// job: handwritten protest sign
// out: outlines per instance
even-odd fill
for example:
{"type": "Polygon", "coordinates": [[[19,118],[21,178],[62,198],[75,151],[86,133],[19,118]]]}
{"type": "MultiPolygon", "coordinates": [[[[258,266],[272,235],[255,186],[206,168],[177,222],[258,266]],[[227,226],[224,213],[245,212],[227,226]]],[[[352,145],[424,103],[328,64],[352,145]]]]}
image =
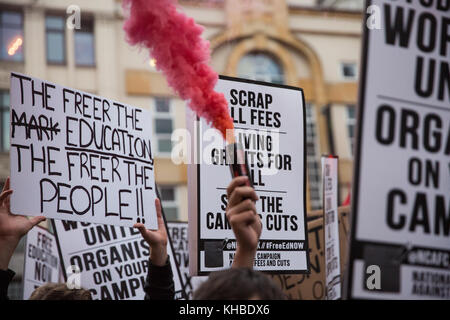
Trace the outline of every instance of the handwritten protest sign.
{"type": "Polygon", "coordinates": [[[450,1],[406,1],[373,0],[367,2],[367,26],[364,38],[354,178],[352,226],[349,267],[346,288],[346,298],[401,299],[450,299],[450,159],[450,1]]]}
{"type": "Polygon", "coordinates": [[[11,149],[10,153],[11,171],[11,186],[14,191],[11,198],[11,209],[13,213],[29,215],[42,215],[51,218],[84,222],[131,226],[137,222],[142,222],[150,229],[157,229],[156,223],[153,159],[150,139],[151,135],[151,118],[148,111],[87,93],[16,73],[11,73],[11,149]]]}
{"type": "MultiPolygon", "coordinates": [[[[311,274],[305,274],[293,275],[279,274],[271,275],[272,278],[287,295],[289,299],[314,300],[322,300],[326,298],[326,288],[325,255],[324,234],[323,211],[319,211],[307,216],[314,219],[308,222],[308,233],[310,249],[309,253],[311,266],[311,274]]],[[[345,269],[345,261],[347,252],[349,229],[348,219],[350,207],[340,207],[338,211],[339,213],[339,229],[340,257],[341,283],[345,269]]]]}
{"type": "MultiPolygon", "coordinates": [[[[262,233],[254,264],[254,268],[261,271],[295,273],[308,271],[306,216],[305,143],[305,108],[303,91],[299,88],[221,76],[216,86],[215,90],[224,94],[229,103],[230,113],[234,120],[236,141],[242,144],[247,156],[252,183],[260,199],[256,203],[257,212],[261,215],[262,233]]],[[[201,275],[226,268],[232,264],[236,247],[236,241],[225,213],[227,202],[226,188],[231,179],[224,141],[218,132],[202,121],[197,129],[191,128],[201,157],[196,165],[189,165],[188,188],[189,193],[190,253],[190,274],[201,275]]]]}
{"type": "Polygon", "coordinates": [[[60,266],[56,241],[54,235],[42,227],[36,226],[27,233],[25,249],[24,269],[23,278],[23,299],[27,301],[35,289],[46,283],[58,283],[60,274],[60,266]]]}
{"type": "MultiPolygon", "coordinates": [[[[150,248],[137,229],[106,225],[97,225],[72,221],[54,220],[55,233],[57,237],[59,252],[66,281],[76,273],[78,273],[82,287],[90,290],[94,300],[143,300],[145,295],[144,287],[148,271],[148,265],[150,253],[150,248]]],[[[172,250],[172,246],[169,238],[167,249],[172,269],[175,286],[175,299],[185,299],[184,286],[175,259],[175,255],[172,250]]]]}

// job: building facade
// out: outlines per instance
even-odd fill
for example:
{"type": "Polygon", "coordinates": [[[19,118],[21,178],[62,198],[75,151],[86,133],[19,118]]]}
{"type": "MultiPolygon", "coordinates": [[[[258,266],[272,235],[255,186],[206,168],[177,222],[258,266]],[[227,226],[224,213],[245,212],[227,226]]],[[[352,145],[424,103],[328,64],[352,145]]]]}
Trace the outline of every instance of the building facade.
{"type": "MultiPolygon", "coordinates": [[[[181,10],[205,27],[204,36],[211,44],[211,66],[220,74],[299,86],[304,89],[307,106],[307,146],[308,200],[307,207],[311,210],[321,208],[320,155],[331,153],[340,156],[340,197],[343,201],[349,192],[352,178],[352,151],[355,123],[362,24],[362,1],[358,0],[189,0],[180,0],[181,10]]],[[[176,97],[168,86],[162,74],[156,70],[157,61],[148,56],[148,52],[127,45],[122,27],[124,16],[120,0],[0,0],[0,172],[1,183],[9,174],[9,80],[11,70],[151,110],[153,118],[156,169],[155,174],[168,220],[187,220],[187,165],[175,165],[171,159],[172,144],[171,133],[176,129],[185,127],[185,103],[176,97]],[[79,28],[73,25],[79,12],[79,28]]],[[[17,256],[14,261],[16,271],[22,269],[21,258],[17,256]]]]}

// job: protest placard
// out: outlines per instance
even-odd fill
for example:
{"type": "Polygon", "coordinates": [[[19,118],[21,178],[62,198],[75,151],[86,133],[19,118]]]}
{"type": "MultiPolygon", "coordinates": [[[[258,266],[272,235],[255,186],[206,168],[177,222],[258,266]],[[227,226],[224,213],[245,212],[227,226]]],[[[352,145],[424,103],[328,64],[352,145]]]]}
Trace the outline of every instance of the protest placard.
{"type": "MultiPolygon", "coordinates": [[[[62,267],[66,281],[70,282],[78,275],[82,287],[90,290],[94,300],[143,300],[145,295],[144,287],[148,271],[148,265],[150,253],[150,248],[137,229],[107,225],[97,225],[72,221],[54,220],[54,226],[62,267]]],[[[186,297],[183,287],[182,280],[178,267],[175,261],[175,256],[171,242],[169,237],[167,250],[172,268],[175,291],[175,299],[185,299],[186,297]]]]}
{"type": "MultiPolygon", "coordinates": [[[[310,274],[289,275],[281,274],[271,275],[273,281],[285,292],[289,299],[314,300],[321,300],[326,299],[326,278],[324,232],[323,215],[323,211],[320,211],[320,214],[312,215],[314,219],[308,222],[309,251],[311,272],[310,274]]],[[[341,272],[340,277],[342,283],[345,268],[345,264],[347,252],[349,229],[348,221],[349,217],[350,207],[340,207],[338,211],[339,235],[340,268],[341,272]]]]}
{"type": "Polygon", "coordinates": [[[321,161],[322,165],[323,205],[324,236],[325,254],[326,294],[328,300],[336,300],[341,298],[341,283],[339,234],[338,215],[338,157],[334,156],[322,156],[321,161]]]}
{"type": "Polygon", "coordinates": [[[46,283],[58,283],[60,274],[60,266],[56,241],[54,235],[47,230],[39,226],[36,226],[27,233],[25,248],[25,253],[23,279],[23,299],[27,301],[35,289],[46,283]]]}
{"type": "Polygon", "coordinates": [[[192,300],[194,291],[204,282],[208,279],[204,276],[189,276],[189,261],[188,238],[188,222],[167,222],[169,236],[172,242],[174,255],[176,261],[178,265],[183,284],[187,299],[192,300]]]}
{"type": "Polygon", "coordinates": [[[11,197],[11,209],[13,213],[33,216],[42,215],[51,218],[84,222],[131,226],[137,222],[142,222],[150,229],[157,229],[154,205],[155,196],[154,185],[153,158],[150,138],[152,133],[150,112],[91,94],[12,72],[10,89],[11,117],[11,148],[10,152],[11,174],[11,188],[15,191],[11,197]]]}
{"type": "Polygon", "coordinates": [[[367,2],[367,23],[365,27],[361,75],[353,192],[351,242],[346,290],[346,298],[417,299],[450,299],[450,121],[450,30],[450,1],[401,1],[373,0],[367,2]]]}
{"type": "MultiPolygon", "coordinates": [[[[271,272],[299,273],[308,271],[306,216],[305,137],[305,107],[303,91],[299,88],[221,76],[216,86],[215,90],[224,94],[229,103],[230,113],[234,120],[235,128],[234,134],[237,142],[241,143],[246,154],[253,185],[260,199],[256,203],[257,212],[261,215],[262,231],[254,264],[256,270],[271,272]]],[[[231,180],[229,165],[226,153],[225,143],[217,130],[211,128],[202,120],[199,125],[194,126],[188,116],[187,125],[194,138],[197,147],[195,164],[189,164],[188,183],[190,236],[189,240],[190,256],[190,270],[192,275],[204,275],[210,272],[227,268],[232,264],[236,247],[235,238],[225,213],[227,202],[226,188],[231,180]]]]}

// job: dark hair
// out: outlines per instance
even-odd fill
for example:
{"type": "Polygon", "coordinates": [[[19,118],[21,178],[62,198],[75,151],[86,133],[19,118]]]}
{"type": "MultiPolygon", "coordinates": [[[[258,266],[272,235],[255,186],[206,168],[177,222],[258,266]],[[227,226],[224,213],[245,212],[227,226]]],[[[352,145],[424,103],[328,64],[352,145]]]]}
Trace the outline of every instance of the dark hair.
{"type": "Polygon", "coordinates": [[[274,282],[265,275],[263,273],[246,268],[233,268],[213,273],[209,277],[194,293],[194,300],[246,300],[250,299],[273,300],[285,300],[286,296],[274,282]]]}
{"type": "Polygon", "coordinates": [[[35,289],[31,295],[29,299],[32,300],[92,300],[92,297],[90,291],[82,288],[80,289],[69,289],[66,284],[62,283],[48,283],[44,285],[35,289]]]}

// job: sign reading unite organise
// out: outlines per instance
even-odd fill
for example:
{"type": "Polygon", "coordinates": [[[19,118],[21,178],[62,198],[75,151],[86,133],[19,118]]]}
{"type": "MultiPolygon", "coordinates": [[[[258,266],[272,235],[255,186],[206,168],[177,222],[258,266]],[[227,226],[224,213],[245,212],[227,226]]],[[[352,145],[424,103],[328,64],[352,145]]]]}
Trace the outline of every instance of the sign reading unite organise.
{"type": "Polygon", "coordinates": [[[11,211],[17,214],[32,215],[42,215],[51,218],[84,222],[130,226],[137,222],[143,222],[149,230],[158,228],[156,223],[153,159],[150,139],[151,135],[151,118],[148,111],[76,90],[64,87],[16,73],[11,73],[11,146],[10,151],[11,173],[11,186],[14,191],[11,200],[11,211]]]}
{"type": "Polygon", "coordinates": [[[359,103],[357,146],[355,161],[351,245],[346,290],[348,298],[417,299],[450,299],[450,1],[373,0],[367,2],[369,12],[373,11],[368,23],[375,17],[381,22],[378,28],[365,28],[359,103]]]}
{"type": "MultiPolygon", "coordinates": [[[[93,300],[143,300],[145,296],[144,289],[148,272],[148,268],[150,253],[150,248],[137,229],[107,225],[97,225],[72,221],[54,220],[53,222],[64,278],[70,284],[78,272],[81,287],[91,290],[93,300]]],[[[173,249],[172,241],[169,236],[167,250],[173,274],[174,288],[174,299],[187,299],[178,265],[175,260],[176,254],[173,249]]]]}
{"type": "MultiPolygon", "coordinates": [[[[241,143],[245,151],[254,188],[259,197],[255,207],[262,220],[262,231],[254,263],[255,269],[268,272],[297,273],[307,272],[309,268],[306,219],[305,186],[305,108],[303,91],[299,88],[221,76],[216,86],[215,90],[224,94],[229,104],[230,114],[234,120],[236,141],[241,143]]],[[[202,121],[196,129],[190,128],[197,138],[196,142],[202,157],[198,164],[189,166],[189,226],[190,270],[191,274],[205,275],[210,272],[230,267],[233,262],[236,246],[235,237],[226,216],[227,196],[226,189],[231,180],[224,141],[217,132],[202,121]]]]}

